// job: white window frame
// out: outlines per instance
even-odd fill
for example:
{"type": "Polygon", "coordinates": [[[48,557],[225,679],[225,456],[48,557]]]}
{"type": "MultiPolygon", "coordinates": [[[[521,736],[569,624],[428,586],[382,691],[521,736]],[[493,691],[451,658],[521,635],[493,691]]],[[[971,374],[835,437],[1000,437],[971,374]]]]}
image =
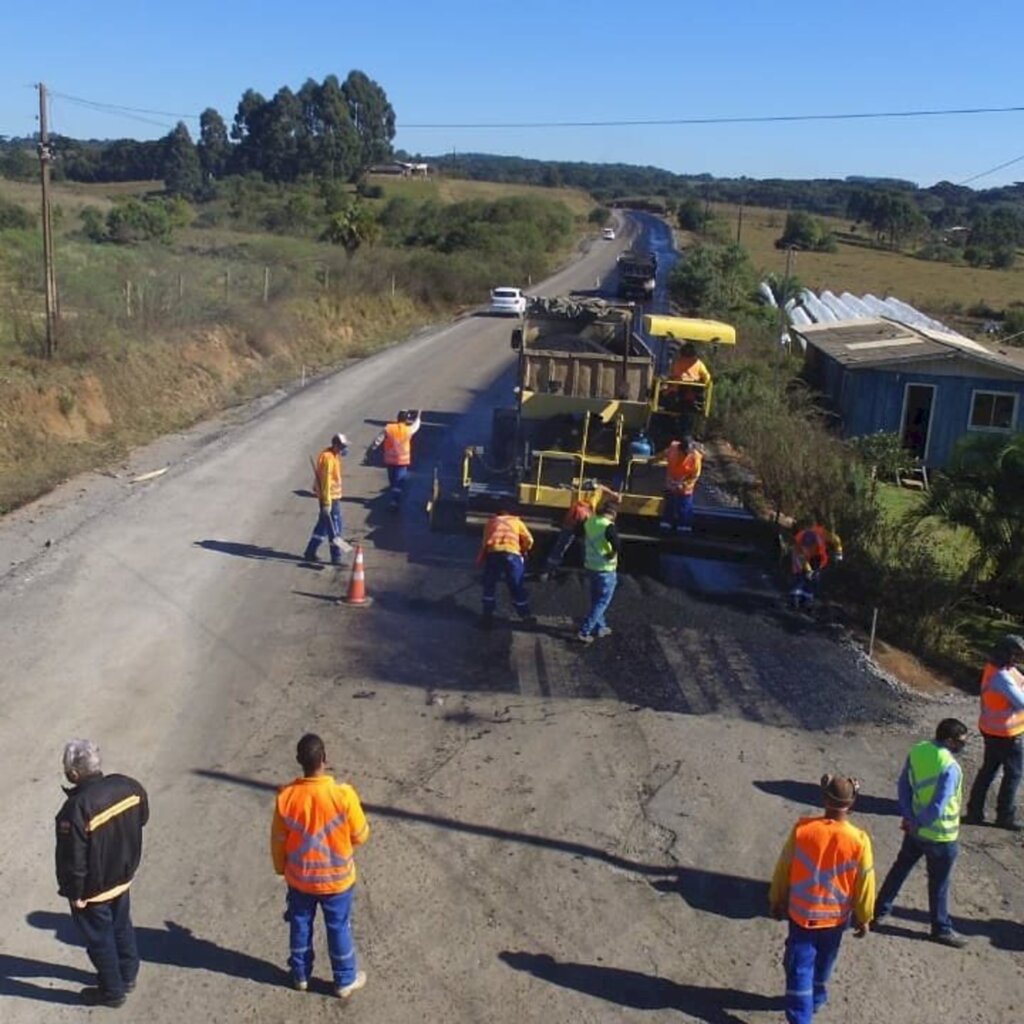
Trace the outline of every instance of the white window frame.
{"type": "Polygon", "coordinates": [[[932,428],[937,400],[938,385],[922,382],[909,382],[905,385],[900,420],[900,433],[901,443],[905,433],[907,412],[909,403],[909,388],[929,388],[932,392],[932,399],[929,411],[925,446],[920,458],[923,464],[927,460],[932,438],[932,428]]]}
{"type": "Polygon", "coordinates": [[[970,407],[968,411],[967,430],[971,432],[1007,434],[1015,431],[1018,420],[1019,404],[1019,394],[1012,391],[999,391],[987,388],[972,389],[970,407]],[[972,422],[976,399],[980,395],[989,395],[997,397],[1011,397],[1013,401],[1013,410],[1009,427],[995,426],[975,426],[972,422]]]}

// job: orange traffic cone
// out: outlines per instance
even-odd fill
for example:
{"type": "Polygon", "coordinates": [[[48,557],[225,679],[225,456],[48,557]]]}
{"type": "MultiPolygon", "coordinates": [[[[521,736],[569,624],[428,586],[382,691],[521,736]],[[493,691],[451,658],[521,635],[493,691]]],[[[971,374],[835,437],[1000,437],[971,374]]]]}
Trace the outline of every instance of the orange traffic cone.
{"type": "Polygon", "coordinates": [[[342,599],[343,603],[355,607],[366,607],[372,604],[373,599],[366,594],[363,549],[361,544],[356,544],[355,555],[352,573],[348,590],[347,596],[342,599]]]}

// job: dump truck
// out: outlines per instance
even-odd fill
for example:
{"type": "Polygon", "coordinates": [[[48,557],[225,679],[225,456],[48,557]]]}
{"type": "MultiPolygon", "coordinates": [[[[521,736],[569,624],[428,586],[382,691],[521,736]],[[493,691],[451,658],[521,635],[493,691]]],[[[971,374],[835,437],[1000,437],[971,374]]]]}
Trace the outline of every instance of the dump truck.
{"type": "Polygon", "coordinates": [[[648,338],[734,345],[736,332],[728,323],[672,317],[643,317],[636,306],[570,296],[559,299],[532,299],[521,327],[512,331],[511,346],[518,356],[514,403],[494,410],[490,443],[465,448],[458,481],[446,482],[437,468],[429,507],[432,529],[479,528],[489,515],[501,510],[517,513],[538,533],[556,532],[567,509],[596,481],[622,494],[618,524],[625,540],[664,547],[748,549],[756,521],[744,509],[709,509],[698,502],[694,534],[666,538],[659,528],[665,470],[649,457],[684,432],[673,398],[673,381],[656,375],[656,361],[648,338]]]}
{"type": "Polygon", "coordinates": [[[627,250],[619,255],[616,262],[618,275],[618,296],[623,299],[632,299],[646,302],[652,298],[656,287],[657,257],[652,253],[646,253],[633,250],[627,250]]]}

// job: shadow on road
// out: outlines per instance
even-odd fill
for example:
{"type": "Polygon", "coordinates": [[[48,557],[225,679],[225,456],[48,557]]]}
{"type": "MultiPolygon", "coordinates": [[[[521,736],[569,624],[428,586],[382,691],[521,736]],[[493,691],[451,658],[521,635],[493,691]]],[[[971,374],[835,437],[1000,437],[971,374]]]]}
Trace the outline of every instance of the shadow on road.
{"type": "Polygon", "coordinates": [[[194,542],[194,545],[203,549],[237,557],[241,557],[259,560],[273,560],[310,565],[314,564],[305,562],[301,555],[290,552],[283,552],[270,548],[247,543],[208,539],[194,542]]]}
{"type": "MultiPolygon", "coordinates": [[[[820,809],[821,801],[821,790],[819,785],[795,780],[757,780],[752,784],[763,792],[780,797],[795,803],[820,809]]],[[[898,801],[892,798],[874,796],[861,791],[858,795],[854,808],[855,812],[884,816],[900,816],[898,801]]]]}
{"type": "MultiPolygon", "coordinates": [[[[1012,920],[996,918],[977,920],[954,915],[954,924],[957,931],[973,939],[988,939],[993,947],[1013,952],[1024,952],[1024,924],[1012,920]]],[[[927,930],[923,931],[915,931],[892,924],[890,917],[876,929],[880,935],[917,939],[927,939],[930,931],[930,917],[926,911],[906,909],[897,907],[893,910],[892,917],[921,924],[927,930]]]]}
{"type": "Polygon", "coordinates": [[[556,961],[551,955],[504,951],[498,954],[501,960],[514,969],[528,973],[541,980],[625,1007],[642,1010],[677,1009],[707,1024],[743,1024],[730,1010],[757,1011],[782,1011],[783,999],[744,992],[733,989],[688,985],[630,970],[589,964],[556,961]]]}
{"type": "MultiPolygon", "coordinates": [[[[488,825],[463,821],[443,816],[372,803],[363,803],[367,812],[385,818],[430,826],[460,833],[554,851],[607,864],[618,869],[653,879],[652,886],[662,892],[675,892],[696,909],[734,919],[750,919],[767,915],[768,882],[703,869],[672,864],[658,865],[643,863],[600,848],[575,841],[509,830],[488,825]]],[[[277,784],[213,769],[194,769],[192,774],[215,781],[229,783],[276,794],[277,784]]]]}
{"type": "MultiPolygon", "coordinates": [[[[203,970],[249,980],[257,983],[279,985],[287,980],[286,972],[276,965],[243,952],[224,948],[211,941],[197,937],[191,929],[167,919],[164,929],[136,926],[135,930],[140,957],[144,963],[155,963],[181,968],[203,970]]],[[[58,940],[70,945],[81,946],[82,942],[69,915],[46,911],[33,911],[25,918],[31,926],[44,930],[52,930],[58,940]]]]}
{"type": "Polygon", "coordinates": [[[33,983],[24,979],[55,979],[84,987],[95,983],[95,974],[67,966],[6,954],[0,954],[0,997],[16,997],[63,1005],[82,1005],[78,990],[59,989],[33,983]]]}

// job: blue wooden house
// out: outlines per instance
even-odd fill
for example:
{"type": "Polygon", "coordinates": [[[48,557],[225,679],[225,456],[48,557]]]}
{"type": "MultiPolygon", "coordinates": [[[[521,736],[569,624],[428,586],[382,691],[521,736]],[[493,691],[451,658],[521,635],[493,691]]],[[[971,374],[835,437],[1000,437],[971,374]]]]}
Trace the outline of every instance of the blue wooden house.
{"type": "Polygon", "coordinates": [[[945,330],[877,316],[813,323],[795,321],[790,329],[804,348],[806,378],[837,415],[842,437],[857,437],[881,431],[899,433],[906,447],[930,469],[945,466],[958,439],[974,433],[1010,433],[1024,429],[1024,350],[982,344],[945,330]]]}

